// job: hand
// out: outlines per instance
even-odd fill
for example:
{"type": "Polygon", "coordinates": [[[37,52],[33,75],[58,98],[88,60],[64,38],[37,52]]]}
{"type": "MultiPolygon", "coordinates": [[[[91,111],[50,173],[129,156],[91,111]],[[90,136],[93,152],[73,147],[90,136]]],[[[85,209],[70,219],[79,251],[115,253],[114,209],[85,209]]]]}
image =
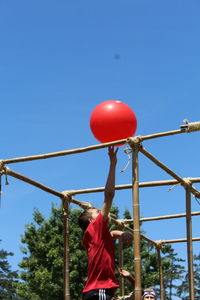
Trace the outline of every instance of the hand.
{"type": "Polygon", "coordinates": [[[124,243],[130,244],[133,240],[133,235],[129,232],[123,232],[121,236],[121,241],[124,243]]]}
{"type": "Polygon", "coordinates": [[[134,289],[135,285],[135,278],[127,271],[121,268],[119,269],[118,270],[119,273],[122,277],[127,278],[132,284],[134,289]]]}
{"type": "Polygon", "coordinates": [[[117,153],[119,148],[116,148],[116,150],[114,150],[114,146],[109,146],[108,149],[108,154],[110,158],[110,162],[112,163],[112,162],[116,164],[117,162],[117,153]]]}
{"type": "Polygon", "coordinates": [[[129,272],[121,268],[119,268],[118,271],[120,275],[121,276],[125,278],[132,276],[131,275],[129,272]]]}

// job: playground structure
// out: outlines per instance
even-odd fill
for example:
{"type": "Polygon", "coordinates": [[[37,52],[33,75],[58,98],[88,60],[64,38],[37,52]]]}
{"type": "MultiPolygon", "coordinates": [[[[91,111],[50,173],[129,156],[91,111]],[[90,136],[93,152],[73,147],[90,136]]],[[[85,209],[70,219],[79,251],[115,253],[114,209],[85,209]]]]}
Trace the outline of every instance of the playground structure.
{"type": "MultiPolygon", "coordinates": [[[[132,200],[133,220],[117,220],[115,216],[111,216],[111,221],[120,227],[133,233],[134,249],[134,254],[135,286],[135,300],[140,300],[142,291],[141,286],[141,269],[140,240],[143,238],[154,246],[157,252],[159,269],[160,283],[160,296],[161,300],[165,300],[163,281],[161,254],[161,248],[163,244],[185,242],[187,243],[187,257],[189,281],[189,294],[191,300],[195,300],[194,287],[193,260],[193,252],[192,241],[200,241],[200,237],[193,238],[192,233],[192,216],[200,215],[200,212],[191,212],[191,194],[200,199],[200,192],[193,187],[193,183],[200,183],[200,178],[182,178],[175,173],[146,150],[144,148],[142,144],[143,141],[155,138],[184,133],[188,133],[200,130],[200,122],[187,123],[187,122],[183,125],[181,125],[179,130],[164,132],[143,136],[138,136],[112,142],[75,149],[38,155],[0,160],[0,174],[11,176],[30,184],[42,190],[61,198],[63,206],[64,243],[64,288],[63,300],[70,300],[69,263],[69,229],[68,212],[69,204],[73,203],[84,209],[90,207],[90,203],[80,201],[74,198],[74,195],[99,192],[104,192],[104,187],[80,190],[71,190],[59,192],[44,185],[21,174],[15,172],[10,169],[6,165],[14,163],[44,159],[84,152],[105,148],[112,145],[128,144],[130,153],[132,154],[132,180],[131,184],[115,186],[115,190],[128,189],[132,189],[132,200]],[[186,212],[183,214],[170,215],[147,218],[140,218],[140,212],[139,189],[145,187],[174,185],[179,183],[185,190],[186,212]],[[181,218],[186,217],[186,239],[166,240],[153,241],[146,237],[141,235],[140,226],[141,221],[159,220],[164,219],[181,218]],[[139,183],[139,169],[138,154],[140,153],[144,155],[173,178],[169,180],[146,182],[139,183]],[[133,222],[133,230],[125,224],[128,222],[133,222]]],[[[123,256],[121,250],[120,263],[123,264],[123,256]]],[[[121,291],[123,295],[123,285],[121,291]]],[[[122,251],[122,246],[119,244],[122,251]]]]}

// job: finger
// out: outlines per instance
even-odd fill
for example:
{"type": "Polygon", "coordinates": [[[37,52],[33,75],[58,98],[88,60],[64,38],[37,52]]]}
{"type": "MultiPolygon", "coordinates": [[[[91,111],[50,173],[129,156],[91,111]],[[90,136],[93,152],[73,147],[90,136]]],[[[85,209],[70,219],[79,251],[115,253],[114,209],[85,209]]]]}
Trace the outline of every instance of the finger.
{"type": "Polygon", "coordinates": [[[108,149],[109,153],[112,152],[113,152],[114,148],[113,146],[109,146],[108,149]]]}

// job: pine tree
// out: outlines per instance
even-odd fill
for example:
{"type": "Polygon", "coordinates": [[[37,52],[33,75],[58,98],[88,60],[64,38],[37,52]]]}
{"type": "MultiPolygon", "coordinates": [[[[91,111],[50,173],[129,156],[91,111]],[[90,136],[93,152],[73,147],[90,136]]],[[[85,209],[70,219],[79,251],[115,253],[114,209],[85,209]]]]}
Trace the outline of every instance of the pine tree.
{"type": "MultiPolygon", "coordinates": [[[[45,220],[42,215],[38,210],[35,210],[33,215],[34,221],[30,224],[26,226],[25,232],[21,242],[26,245],[22,250],[24,255],[23,259],[19,266],[23,269],[20,276],[22,280],[18,285],[18,293],[23,299],[38,300],[42,300],[46,299],[51,300],[62,300],[63,298],[63,231],[62,210],[52,207],[51,215],[49,219],[45,220]]],[[[77,220],[80,210],[70,210],[70,267],[71,295],[72,299],[79,299],[84,283],[84,279],[86,276],[87,265],[86,264],[86,255],[82,245],[81,230],[77,225],[77,220]]]]}
{"type": "Polygon", "coordinates": [[[165,255],[163,259],[164,276],[165,296],[166,300],[172,300],[173,296],[177,296],[177,291],[179,287],[179,284],[177,284],[177,279],[178,281],[182,281],[185,271],[183,264],[186,261],[182,259],[177,257],[177,253],[175,253],[173,248],[169,245],[165,245],[162,250],[163,254],[165,255]]]}
{"type": "Polygon", "coordinates": [[[12,252],[8,252],[2,249],[0,251],[0,299],[2,300],[6,300],[17,299],[16,293],[15,284],[17,281],[18,275],[16,271],[11,271],[11,267],[8,261],[8,256],[13,256],[13,254],[12,252]]]}
{"type": "MultiPolygon", "coordinates": [[[[200,298],[200,254],[198,255],[194,255],[193,259],[194,265],[193,263],[194,273],[194,282],[195,296],[195,300],[199,300],[200,298]]],[[[186,273],[185,277],[178,289],[178,296],[182,298],[182,300],[188,300],[190,299],[189,294],[189,282],[188,273],[186,273]]]]}

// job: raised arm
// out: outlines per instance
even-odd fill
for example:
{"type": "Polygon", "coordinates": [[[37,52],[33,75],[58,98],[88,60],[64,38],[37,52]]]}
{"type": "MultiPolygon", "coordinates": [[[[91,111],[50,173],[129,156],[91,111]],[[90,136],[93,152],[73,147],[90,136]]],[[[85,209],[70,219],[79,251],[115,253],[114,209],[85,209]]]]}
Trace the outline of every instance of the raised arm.
{"type": "Polygon", "coordinates": [[[123,243],[127,243],[128,244],[132,243],[133,239],[133,234],[132,234],[129,232],[125,232],[117,230],[114,230],[110,232],[112,237],[114,238],[112,239],[120,239],[123,243]]]}
{"type": "Polygon", "coordinates": [[[107,220],[112,204],[115,192],[115,173],[116,169],[117,157],[118,148],[117,147],[115,151],[114,148],[114,146],[110,146],[108,149],[108,152],[110,160],[110,165],[107,179],[105,188],[104,197],[104,201],[102,207],[101,213],[104,219],[107,220]]]}

